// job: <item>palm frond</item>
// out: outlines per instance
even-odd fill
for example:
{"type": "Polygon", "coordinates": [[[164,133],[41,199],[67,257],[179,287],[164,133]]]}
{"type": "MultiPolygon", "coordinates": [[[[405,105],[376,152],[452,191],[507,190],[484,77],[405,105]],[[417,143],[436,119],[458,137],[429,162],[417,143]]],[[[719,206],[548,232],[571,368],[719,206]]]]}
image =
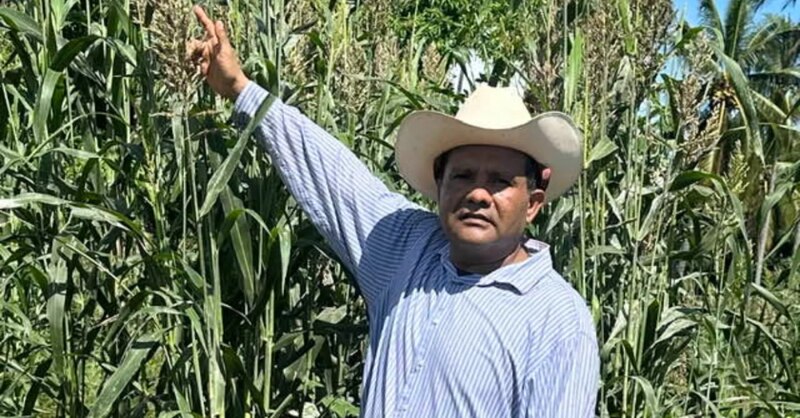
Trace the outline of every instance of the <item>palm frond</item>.
{"type": "Polygon", "coordinates": [[[771,15],[748,36],[745,44],[740,52],[739,61],[743,63],[746,68],[757,70],[773,69],[796,65],[800,59],[800,28],[784,16],[771,15]]]}
{"type": "Polygon", "coordinates": [[[800,86],[800,67],[795,67],[791,68],[787,68],[770,71],[757,72],[748,74],[748,77],[753,84],[768,86],[771,89],[783,89],[800,86]]]}
{"type": "Polygon", "coordinates": [[[763,0],[759,1],[747,0],[731,0],[728,4],[725,14],[723,25],[724,42],[726,55],[734,59],[738,59],[738,57],[743,39],[745,37],[748,23],[753,15],[763,2],[763,0]]]}
{"type": "Polygon", "coordinates": [[[724,35],[724,28],[722,24],[722,19],[715,0],[701,0],[700,3],[699,8],[701,20],[704,25],[719,32],[724,35]]]}

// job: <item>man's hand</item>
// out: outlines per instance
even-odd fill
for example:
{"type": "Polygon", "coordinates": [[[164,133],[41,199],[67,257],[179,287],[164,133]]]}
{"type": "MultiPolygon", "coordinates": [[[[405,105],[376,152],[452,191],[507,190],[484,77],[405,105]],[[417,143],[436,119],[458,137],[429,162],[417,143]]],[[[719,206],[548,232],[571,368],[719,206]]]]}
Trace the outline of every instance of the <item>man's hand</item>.
{"type": "Polygon", "coordinates": [[[206,34],[203,40],[193,39],[186,43],[187,53],[187,58],[196,64],[210,86],[216,93],[228,98],[235,100],[249,81],[242,70],[236,54],[231,45],[225,27],[221,21],[212,22],[201,6],[194,6],[193,10],[199,22],[204,26],[206,34]]]}

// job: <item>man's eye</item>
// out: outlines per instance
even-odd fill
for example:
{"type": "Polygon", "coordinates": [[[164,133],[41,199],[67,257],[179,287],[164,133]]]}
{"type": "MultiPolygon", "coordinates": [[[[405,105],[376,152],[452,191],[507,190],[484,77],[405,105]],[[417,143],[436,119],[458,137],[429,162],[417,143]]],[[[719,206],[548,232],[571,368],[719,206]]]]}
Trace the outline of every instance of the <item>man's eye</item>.
{"type": "Polygon", "coordinates": [[[465,173],[454,173],[451,177],[451,178],[456,179],[467,179],[468,177],[469,176],[465,173]]]}

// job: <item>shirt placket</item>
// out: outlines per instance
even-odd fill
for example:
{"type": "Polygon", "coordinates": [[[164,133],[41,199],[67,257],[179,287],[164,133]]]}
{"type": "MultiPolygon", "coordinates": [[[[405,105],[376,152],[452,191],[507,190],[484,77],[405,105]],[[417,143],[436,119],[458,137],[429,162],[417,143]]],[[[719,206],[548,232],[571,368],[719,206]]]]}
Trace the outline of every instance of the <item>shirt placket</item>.
{"type": "MultiPolygon", "coordinates": [[[[421,383],[420,376],[425,366],[430,345],[430,342],[441,322],[447,306],[453,301],[451,296],[444,294],[439,297],[430,319],[423,330],[417,354],[413,360],[413,365],[405,386],[400,394],[394,416],[397,418],[403,417],[409,408],[409,403],[411,396],[421,383]]],[[[449,293],[446,289],[442,292],[449,293]]]]}

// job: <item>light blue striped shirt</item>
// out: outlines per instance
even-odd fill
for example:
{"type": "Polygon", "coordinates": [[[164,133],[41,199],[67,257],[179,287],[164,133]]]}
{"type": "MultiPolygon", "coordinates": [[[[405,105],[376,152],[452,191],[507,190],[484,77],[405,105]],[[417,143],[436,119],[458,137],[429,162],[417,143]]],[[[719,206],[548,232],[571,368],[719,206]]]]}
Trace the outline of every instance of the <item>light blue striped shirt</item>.
{"type": "MultiPolygon", "coordinates": [[[[548,245],[534,240],[525,243],[530,255],[527,260],[501,268],[485,276],[459,275],[449,259],[449,244],[441,228],[437,215],[388,190],[345,146],[294,108],[277,100],[255,132],[267,150],[287,187],[353,275],[367,304],[370,337],[363,378],[361,415],[367,417],[593,417],[599,373],[599,354],[593,324],[584,300],[552,267],[548,245]]],[[[251,82],[237,99],[235,117],[240,125],[249,119],[269,93],[251,82]]]]}

